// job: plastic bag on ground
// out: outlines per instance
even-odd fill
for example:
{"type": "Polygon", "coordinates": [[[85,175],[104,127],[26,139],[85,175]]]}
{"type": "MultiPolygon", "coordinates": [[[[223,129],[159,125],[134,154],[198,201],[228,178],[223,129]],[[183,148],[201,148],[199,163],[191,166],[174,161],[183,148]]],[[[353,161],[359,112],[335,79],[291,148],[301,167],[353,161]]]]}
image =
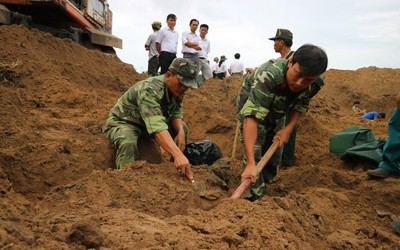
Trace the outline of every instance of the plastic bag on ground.
{"type": "Polygon", "coordinates": [[[217,160],[223,157],[220,148],[213,142],[209,140],[202,140],[204,141],[194,142],[190,143],[186,145],[186,150],[185,148],[184,154],[192,165],[200,165],[204,164],[211,165],[217,160]]]}

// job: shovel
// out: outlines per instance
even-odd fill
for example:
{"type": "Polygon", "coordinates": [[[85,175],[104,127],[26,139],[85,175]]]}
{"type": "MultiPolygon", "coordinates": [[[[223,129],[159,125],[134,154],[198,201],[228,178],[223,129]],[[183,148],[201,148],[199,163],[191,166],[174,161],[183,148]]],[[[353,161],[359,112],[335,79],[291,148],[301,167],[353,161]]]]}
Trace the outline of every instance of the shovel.
{"type": "MultiPolygon", "coordinates": [[[[269,148],[257,165],[256,167],[257,169],[257,177],[270,159],[277,149],[279,145],[279,141],[277,140],[273,142],[273,143],[269,148]]],[[[236,199],[240,197],[243,193],[251,184],[251,180],[250,178],[246,178],[235,191],[231,196],[230,198],[232,199],[236,199]]]]}

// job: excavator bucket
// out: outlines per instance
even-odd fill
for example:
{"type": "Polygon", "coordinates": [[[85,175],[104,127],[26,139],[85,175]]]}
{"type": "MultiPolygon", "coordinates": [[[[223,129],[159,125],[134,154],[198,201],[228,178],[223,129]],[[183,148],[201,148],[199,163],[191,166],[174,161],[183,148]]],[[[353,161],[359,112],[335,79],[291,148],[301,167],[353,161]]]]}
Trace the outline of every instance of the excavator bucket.
{"type": "Polygon", "coordinates": [[[105,46],[118,48],[122,49],[122,40],[119,38],[110,34],[94,29],[84,28],[85,31],[89,36],[91,43],[105,46]]]}

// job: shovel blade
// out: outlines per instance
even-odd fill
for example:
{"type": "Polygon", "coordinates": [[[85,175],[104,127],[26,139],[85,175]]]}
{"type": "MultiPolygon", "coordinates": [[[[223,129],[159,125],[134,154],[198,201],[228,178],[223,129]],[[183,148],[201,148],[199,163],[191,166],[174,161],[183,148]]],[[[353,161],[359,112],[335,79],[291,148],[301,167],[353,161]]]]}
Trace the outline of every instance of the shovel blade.
{"type": "Polygon", "coordinates": [[[213,192],[211,191],[207,191],[207,189],[205,183],[196,181],[195,180],[190,178],[188,174],[186,173],[187,180],[188,179],[191,183],[193,188],[196,193],[197,194],[202,198],[204,198],[208,200],[215,200],[219,198],[219,196],[213,192]]]}
{"type": "Polygon", "coordinates": [[[194,190],[195,190],[197,194],[199,194],[205,191],[206,191],[206,185],[204,183],[198,182],[194,180],[191,180],[192,186],[194,190]]]}

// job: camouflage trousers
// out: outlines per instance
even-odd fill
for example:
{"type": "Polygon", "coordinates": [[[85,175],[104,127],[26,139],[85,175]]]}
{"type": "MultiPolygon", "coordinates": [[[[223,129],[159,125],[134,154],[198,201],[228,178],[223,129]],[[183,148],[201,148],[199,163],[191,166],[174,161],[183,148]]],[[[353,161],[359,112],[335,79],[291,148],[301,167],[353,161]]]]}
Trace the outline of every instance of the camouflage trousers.
{"type": "MultiPolygon", "coordinates": [[[[138,142],[139,138],[147,137],[148,138],[154,139],[154,136],[148,134],[146,128],[138,126],[126,121],[118,120],[120,119],[111,113],[103,126],[102,131],[106,138],[108,138],[116,150],[116,157],[115,155],[116,167],[119,169],[123,167],[126,163],[132,162],[139,159],[139,155],[138,142]]],[[[183,121],[183,126],[185,133],[185,137],[186,145],[188,142],[188,130],[186,125],[183,121]]],[[[169,128],[168,130],[173,139],[177,134],[169,123],[169,128]]]]}
{"type": "MultiPolygon", "coordinates": [[[[283,147],[277,149],[261,172],[258,177],[256,183],[251,186],[250,189],[251,194],[259,197],[263,195],[266,191],[266,184],[271,183],[277,174],[278,168],[280,164],[282,156],[283,147]]],[[[266,124],[258,121],[257,130],[257,138],[256,143],[254,147],[254,153],[255,163],[258,164],[262,157],[272,144],[273,137],[275,136],[277,131],[281,130],[284,126],[285,120],[281,118],[278,122],[277,126],[269,126],[266,124]]],[[[240,139],[242,143],[243,147],[243,168],[245,168],[247,161],[247,156],[245,151],[243,135],[243,119],[244,118],[240,117],[240,139]]]]}

